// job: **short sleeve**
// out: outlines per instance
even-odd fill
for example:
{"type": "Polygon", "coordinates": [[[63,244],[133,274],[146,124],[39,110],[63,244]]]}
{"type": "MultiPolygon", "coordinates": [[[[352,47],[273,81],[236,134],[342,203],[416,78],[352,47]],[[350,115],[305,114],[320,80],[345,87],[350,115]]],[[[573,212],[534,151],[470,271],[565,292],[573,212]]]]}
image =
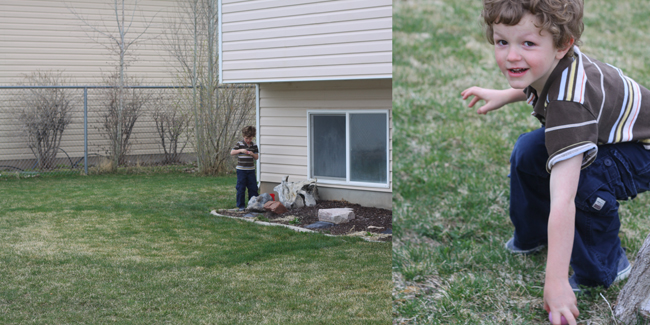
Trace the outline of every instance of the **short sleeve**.
{"type": "Polygon", "coordinates": [[[545,136],[546,146],[549,156],[547,163],[547,171],[550,171],[554,165],[558,162],[574,157],[579,154],[584,153],[582,168],[586,167],[594,161],[598,150],[598,122],[591,112],[580,103],[563,101],[552,101],[547,107],[545,136]]]}

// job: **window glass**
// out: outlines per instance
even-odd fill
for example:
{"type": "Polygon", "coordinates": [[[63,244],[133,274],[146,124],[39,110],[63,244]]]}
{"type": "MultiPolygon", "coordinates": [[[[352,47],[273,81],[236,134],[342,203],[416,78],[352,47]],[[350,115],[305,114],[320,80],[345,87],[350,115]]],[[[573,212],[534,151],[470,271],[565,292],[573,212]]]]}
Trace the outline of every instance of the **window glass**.
{"type": "Polygon", "coordinates": [[[312,129],[311,163],[313,170],[313,177],[341,178],[345,180],[346,176],[346,119],[345,115],[312,115],[312,120],[311,131],[312,129]]]}
{"type": "Polygon", "coordinates": [[[360,182],[387,183],[387,115],[382,113],[355,113],[350,115],[350,181],[360,182]]]}

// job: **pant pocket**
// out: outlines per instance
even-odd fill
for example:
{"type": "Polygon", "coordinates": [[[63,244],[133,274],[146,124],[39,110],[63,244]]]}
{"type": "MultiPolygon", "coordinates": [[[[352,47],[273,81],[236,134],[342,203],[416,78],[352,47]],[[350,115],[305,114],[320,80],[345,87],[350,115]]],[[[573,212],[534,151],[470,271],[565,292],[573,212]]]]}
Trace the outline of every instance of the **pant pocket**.
{"type": "Polygon", "coordinates": [[[613,212],[611,209],[618,210],[618,200],[624,200],[628,198],[628,192],[625,187],[621,178],[617,164],[611,156],[602,156],[588,167],[581,171],[580,179],[576,195],[576,208],[581,210],[599,215],[608,215],[613,212]]]}

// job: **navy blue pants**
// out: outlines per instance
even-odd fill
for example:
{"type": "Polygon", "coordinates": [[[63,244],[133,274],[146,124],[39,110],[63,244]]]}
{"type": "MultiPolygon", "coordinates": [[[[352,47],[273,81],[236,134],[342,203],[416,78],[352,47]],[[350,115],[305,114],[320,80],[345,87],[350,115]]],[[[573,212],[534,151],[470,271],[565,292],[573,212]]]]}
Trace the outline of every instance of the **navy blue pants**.
{"type": "MultiPolygon", "coordinates": [[[[612,145],[599,145],[596,160],[589,166],[581,171],[575,203],[576,207],[575,234],[573,248],[570,262],[579,283],[583,285],[609,287],[617,275],[617,261],[623,252],[618,234],[620,227],[617,201],[635,197],[639,193],[647,191],[650,186],[650,153],[640,143],[620,143],[612,145]]],[[[529,133],[522,134],[516,142],[511,158],[511,170],[510,217],[515,227],[514,245],[522,249],[530,249],[542,244],[547,244],[547,227],[550,208],[550,194],[549,185],[550,177],[545,168],[548,156],[545,144],[544,127],[529,133]]]]}
{"type": "Polygon", "coordinates": [[[237,169],[237,181],[236,188],[237,192],[236,199],[238,208],[246,208],[248,202],[245,198],[246,189],[248,189],[248,201],[251,197],[258,196],[258,190],[255,170],[241,170],[237,169]]]}

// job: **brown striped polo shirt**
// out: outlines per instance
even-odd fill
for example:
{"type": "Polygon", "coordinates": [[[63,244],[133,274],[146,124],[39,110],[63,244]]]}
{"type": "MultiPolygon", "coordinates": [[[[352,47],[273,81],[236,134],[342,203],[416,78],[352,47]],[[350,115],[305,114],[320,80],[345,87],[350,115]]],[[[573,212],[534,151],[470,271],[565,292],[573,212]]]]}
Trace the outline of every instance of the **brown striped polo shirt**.
{"type": "Polygon", "coordinates": [[[586,167],[594,161],[598,151],[598,145],[635,141],[644,143],[646,149],[650,149],[650,91],[623,74],[621,70],[613,66],[598,61],[580,52],[579,48],[575,46],[575,56],[562,58],[551,74],[540,95],[530,86],[524,90],[530,103],[534,108],[533,114],[546,126],[545,133],[546,146],[549,156],[546,166],[549,173],[555,163],[584,153],[582,168],[586,167]]]}
{"type": "MultiPolygon", "coordinates": [[[[250,155],[240,153],[236,156],[238,156],[238,161],[236,169],[245,170],[255,170],[255,159],[250,155]]],[[[258,153],[258,147],[253,141],[249,147],[244,140],[236,142],[238,143],[232,148],[235,150],[246,149],[254,153],[258,153]]]]}

